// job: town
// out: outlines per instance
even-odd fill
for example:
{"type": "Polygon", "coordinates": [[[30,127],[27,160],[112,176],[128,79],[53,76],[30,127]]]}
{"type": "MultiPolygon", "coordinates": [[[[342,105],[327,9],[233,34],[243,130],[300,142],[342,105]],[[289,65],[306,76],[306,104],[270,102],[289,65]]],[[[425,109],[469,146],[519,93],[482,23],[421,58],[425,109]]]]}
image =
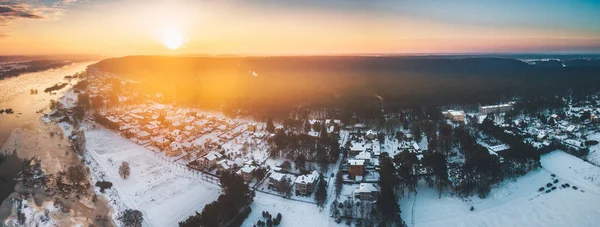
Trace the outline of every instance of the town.
{"type": "MultiPolygon", "coordinates": [[[[600,165],[600,157],[598,153],[600,103],[597,94],[580,98],[562,97],[542,107],[517,99],[509,102],[485,106],[446,109],[434,108],[406,109],[399,113],[382,113],[383,120],[378,123],[344,122],[319,110],[303,119],[299,113],[283,119],[262,119],[178,105],[168,99],[171,94],[146,94],[140,88],[140,83],[89,67],[85,72],[75,75],[81,79],[59,99],[51,104],[52,112],[45,115],[46,122],[58,122],[65,135],[69,135],[74,150],[80,153],[89,167],[93,181],[110,183],[110,187],[101,189],[117,211],[112,218],[119,219],[131,209],[139,210],[145,224],[151,226],[188,226],[216,224],[254,226],[298,223],[308,216],[314,218],[309,222],[322,226],[340,224],[370,226],[380,223],[414,223],[418,191],[431,190],[433,198],[469,198],[475,194],[480,201],[463,203],[464,210],[472,212],[490,200],[495,188],[502,187],[507,180],[528,177],[544,164],[543,156],[570,155],[593,166],[600,165]],[[200,211],[202,207],[218,203],[235,193],[242,193],[238,206],[243,212],[230,211],[217,219],[208,219],[200,211]],[[230,184],[241,184],[248,191],[230,192],[230,184]],[[125,165],[128,174],[121,173],[125,165]]],[[[551,183],[536,185],[530,193],[546,194],[567,186],[578,190],[577,179],[561,185],[553,172],[551,183]]]]}

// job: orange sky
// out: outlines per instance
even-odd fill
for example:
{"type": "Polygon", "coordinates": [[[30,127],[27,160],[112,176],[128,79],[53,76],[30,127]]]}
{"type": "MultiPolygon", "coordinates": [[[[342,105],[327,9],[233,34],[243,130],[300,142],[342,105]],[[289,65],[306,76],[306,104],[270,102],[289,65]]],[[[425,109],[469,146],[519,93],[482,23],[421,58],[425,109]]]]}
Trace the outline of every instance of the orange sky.
{"type": "MultiPolygon", "coordinates": [[[[0,27],[0,55],[33,54],[98,54],[110,56],[141,54],[252,54],[256,55],[299,54],[405,53],[507,52],[574,52],[590,50],[600,51],[600,31],[589,26],[563,26],[559,20],[554,24],[544,24],[545,17],[552,18],[562,15],[559,7],[555,14],[522,19],[522,23],[514,21],[508,10],[504,19],[487,18],[484,13],[474,9],[466,19],[461,14],[464,7],[440,13],[421,5],[412,10],[405,9],[393,1],[385,1],[388,5],[358,3],[338,5],[283,5],[269,0],[261,1],[200,1],[178,0],[166,1],[142,0],[84,1],[69,0],[68,2],[41,7],[32,3],[26,9],[43,17],[42,19],[12,18],[0,27]],[[165,47],[164,38],[171,34],[183,35],[184,43],[179,49],[171,50],[165,47]],[[248,4],[260,2],[265,4],[248,4]]],[[[596,23],[595,19],[581,18],[592,23],[596,23]]]]}

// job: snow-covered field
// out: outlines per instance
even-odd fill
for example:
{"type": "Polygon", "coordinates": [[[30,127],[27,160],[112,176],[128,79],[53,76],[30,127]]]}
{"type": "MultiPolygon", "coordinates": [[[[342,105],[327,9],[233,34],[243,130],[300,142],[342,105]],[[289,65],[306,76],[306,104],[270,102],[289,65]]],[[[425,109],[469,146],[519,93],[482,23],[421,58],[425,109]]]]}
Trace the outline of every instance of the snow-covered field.
{"type": "Polygon", "coordinates": [[[137,209],[143,212],[146,225],[159,227],[166,226],[176,226],[180,222],[197,211],[201,211],[205,205],[217,199],[220,193],[220,186],[200,180],[196,174],[185,169],[181,166],[169,162],[150,151],[106,129],[95,129],[86,131],[88,153],[95,163],[90,165],[93,174],[113,183],[113,190],[108,193],[112,199],[122,202],[124,207],[116,201],[115,208],[119,211],[128,208],[137,209]],[[123,161],[129,162],[131,169],[131,174],[129,178],[124,180],[118,174],[119,167],[123,161]]]}
{"type": "Polygon", "coordinates": [[[252,227],[259,220],[266,221],[262,216],[262,211],[268,211],[274,218],[278,213],[282,213],[282,220],[279,226],[292,227],[296,227],[300,226],[304,227],[337,226],[333,218],[329,218],[329,213],[327,209],[320,211],[320,209],[317,205],[298,201],[288,200],[281,197],[258,192],[257,191],[254,201],[251,205],[252,211],[242,225],[244,227],[252,227]]]}
{"type": "Polygon", "coordinates": [[[599,219],[600,209],[597,205],[600,201],[599,186],[597,179],[600,174],[600,169],[562,151],[555,151],[541,157],[543,168],[532,172],[515,180],[508,180],[493,189],[487,199],[480,199],[476,196],[466,199],[445,195],[439,200],[437,192],[434,188],[429,188],[423,184],[419,185],[417,196],[412,193],[410,197],[405,197],[400,200],[403,220],[410,226],[552,226],[596,226],[599,219]],[[557,188],[549,193],[543,192],[538,192],[539,187],[543,187],[554,179],[558,179],[557,188]],[[577,186],[578,190],[560,187],[563,183],[568,183],[572,186],[577,186]],[[555,178],[551,177],[552,173],[557,174],[555,178]],[[469,211],[472,204],[474,211],[469,211]]]}

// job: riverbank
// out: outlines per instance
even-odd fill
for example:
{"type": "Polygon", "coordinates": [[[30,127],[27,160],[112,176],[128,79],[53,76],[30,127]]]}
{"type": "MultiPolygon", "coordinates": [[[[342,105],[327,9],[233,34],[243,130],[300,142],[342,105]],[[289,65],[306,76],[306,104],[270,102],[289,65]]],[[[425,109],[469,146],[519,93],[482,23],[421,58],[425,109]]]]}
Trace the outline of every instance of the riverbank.
{"type": "MultiPolygon", "coordinates": [[[[18,207],[27,204],[28,214],[25,220],[32,220],[48,210],[48,216],[59,226],[73,226],[78,225],[87,226],[98,223],[97,217],[111,217],[112,213],[107,201],[103,196],[94,196],[94,189],[90,188],[87,195],[80,195],[75,193],[65,194],[56,193],[53,189],[43,190],[39,188],[30,188],[17,184],[14,192],[3,201],[0,207],[0,219],[8,226],[18,221],[17,213],[18,207]],[[57,208],[68,207],[68,212],[57,208]],[[60,206],[53,204],[58,201],[60,206]]],[[[69,167],[83,164],[80,158],[70,150],[70,143],[57,124],[53,122],[40,120],[25,128],[16,128],[0,150],[5,154],[16,155],[20,160],[35,158],[41,160],[41,167],[47,175],[57,175],[60,171],[65,172],[69,167]]],[[[114,225],[111,221],[107,220],[109,226],[114,225]]]]}

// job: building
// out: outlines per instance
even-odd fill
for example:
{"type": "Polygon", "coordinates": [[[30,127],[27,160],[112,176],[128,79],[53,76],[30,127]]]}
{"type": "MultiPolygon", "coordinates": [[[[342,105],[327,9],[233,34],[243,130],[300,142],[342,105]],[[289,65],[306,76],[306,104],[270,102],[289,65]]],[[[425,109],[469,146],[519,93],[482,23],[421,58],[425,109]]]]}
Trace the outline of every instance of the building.
{"type": "Polygon", "coordinates": [[[227,159],[224,159],[217,161],[216,166],[218,172],[223,172],[228,171],[235,167],[237,165],[232,161],[227,159]]]}
{"type": "Polygon", "coordinates": [[[365,161],[363,160],[350,160],[348,161],[349,171],[349,177],[352,178],[358,177],[362,178],[363,175],[364,177],[365,167],[365,161]]]}
{"type": "Polygon", "coordinates": [[[512,109],[513,105],[512,103],[506,103],[508,104],[492,105],[486,106],[482,106],[479,108],[480,112],[480,114],[497,113],[501,113],[506,112],[512,109]]]}
{"type": "Polygon", "coordinates": [[[451,120],[451,121],[456,122],[464,122],[465,118],[465,113],[462,111],[449,110],[447,111],[442,112],[443,115],[451,120]]]}
{"type": "Polygon", "coordinates": [[[350,148],[350,155],[356,155],[360,153],[365,152],[367,149],[368,148],[364,142],[352,142],[352,144],[350,148]]]}
{"type": "Polygon", "coordinates": [[[363,160],[366,162],[363,164],[368,165],[371,159],[371,153],[366,151],[360,153],[353,158],[356,160],[363,160]]]}
{"type": "Polygon", "coordinates": [[[160,149],[164,149],[165,148],[169,145],[170,141],[167,139],[161,136],[157,136],[159,137],[153,137],[151,140],[151,142],[152,146],[156,147],[160,149]]]}
{"type": "Polygon", "coordinates": [[[182,147],[181,143],[175,141],[170,144],[170,148],[166,151],[166,154],[169,156],[176,156],[181,155],[183,150],[183,145],[182,147]]]}
{"type": "Polygon", "coordinates": [[[269,177],[269,188],[273,189],[274,190],[279,191],[279,187],[280,183],[283,179],[288,179],[289,181],[289,177],[285,174],[277,172],[273,172],[269,177]]]}
{"type": "Polygon", "coordinates": [[[257,128],[257,124],[255,123],[249,123],[247,126],[247,130],[253,132],[255,132],[257,128]]]}
{"type": "Polygon", "coordinates": [[[376,139],[372,141],[372,151],[374,156],[378,157],[381,153],[381,145],[379,141],[379,140],[376,139]]]}
{"type": "Polygon", "coordinates": [[[256,167],[249,165],[245,165],[239,170],[238,170],[237,174],[241,175],[244,180],[244,181],[248,182],[252,181],[253,177],[254,169],[255,171],[256,167]]]}
{"type": "Polygon", "coordinates": [[[379,195],[379,191],[378,187],[371,183],[360,183],[359,188],[355,189],[354,193],[355,197],[357,197],[362,200],[373,201],[377,200],[377,199],[379,195]]]}
{"type": "Polygon", "coordinates": [[[219,153],[213,151],[206,155],[205,155],[199,159],[198,160],[198,164],[200,168],[207,169],[214,168],[217,163],[218,159],[219,159],[223,156],[219,153]]]}
{"type": "Polygon", "coordinates": [[[313,192],[317,182],[318,182],[319,177],[319,173],[315,170],[311,174],[299,176],[295,181],[296,195],[308,195],[312,193],[313,192]]]}

